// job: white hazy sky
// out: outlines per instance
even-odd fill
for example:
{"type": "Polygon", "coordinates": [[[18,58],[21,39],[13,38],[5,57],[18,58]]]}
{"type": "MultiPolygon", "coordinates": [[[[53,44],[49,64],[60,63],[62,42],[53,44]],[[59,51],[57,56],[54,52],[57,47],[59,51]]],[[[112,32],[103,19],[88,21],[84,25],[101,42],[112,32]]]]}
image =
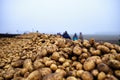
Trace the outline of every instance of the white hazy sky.
{"type": "Polygon", "coordinates": [[[39,32],[46,33],[52,33],[63,32],[66,30],[71,34],[77,32],[75,33],[83,32],[83,34],[120,34],[120,0],[0,0],[0,33],[21,33],[29,31],[29,32],[38,30],[39,32]]]}

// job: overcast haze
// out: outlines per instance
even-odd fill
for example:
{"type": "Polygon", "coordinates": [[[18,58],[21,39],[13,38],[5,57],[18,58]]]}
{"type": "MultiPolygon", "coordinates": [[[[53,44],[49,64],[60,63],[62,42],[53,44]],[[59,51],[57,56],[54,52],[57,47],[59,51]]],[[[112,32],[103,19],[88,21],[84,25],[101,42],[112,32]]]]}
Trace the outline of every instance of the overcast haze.
{"type": "Polygon", "coordinates": [[[72,34],[76,32],[77,33],[82,32],[85,34],[114,34],[119,35],[120,33],[120,0],[0,0],[0,33],[19,33],[36,31],[37,30],[42,33],[52,33],[63,32],[66,30],[70,33],[72,34]]]}

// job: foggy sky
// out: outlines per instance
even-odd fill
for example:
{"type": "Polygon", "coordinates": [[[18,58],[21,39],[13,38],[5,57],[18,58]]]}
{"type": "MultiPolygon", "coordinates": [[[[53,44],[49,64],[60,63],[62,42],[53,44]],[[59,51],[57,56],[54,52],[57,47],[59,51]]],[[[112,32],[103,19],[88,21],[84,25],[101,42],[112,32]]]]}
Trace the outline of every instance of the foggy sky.
{"type": "Polygon", "coordinates": [[[0,0],[0,33],[16,33],[31,32],[33,31],[34,32],[37,30],[42,33],[54,33],[61,32],[61,33],[67,30],[70,33],[77,33],[82,32],[85,34],[120,34],[120,4],[120,0],[0,0]]]}

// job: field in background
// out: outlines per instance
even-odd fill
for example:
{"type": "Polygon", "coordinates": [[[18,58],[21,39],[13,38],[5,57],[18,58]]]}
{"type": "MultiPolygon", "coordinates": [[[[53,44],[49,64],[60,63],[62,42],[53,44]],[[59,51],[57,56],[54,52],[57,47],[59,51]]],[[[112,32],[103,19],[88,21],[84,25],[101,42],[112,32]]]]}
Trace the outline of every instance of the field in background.
{"type": "MultiPolygon", "coordinates": [[[[112,43],[118,44],[119,42],[118,41],[120,38],[120,36],[118,35],[83,35],[83,38],[86,39],[94,38],[96,41],[106,41],[112,43]]],[[[1,34],[0,32],[0,38],[5,37],[13,37],[21,34],[1,34]]],[[[74,35],[70,35],[72,39],[73,36],[74,35]]]]}

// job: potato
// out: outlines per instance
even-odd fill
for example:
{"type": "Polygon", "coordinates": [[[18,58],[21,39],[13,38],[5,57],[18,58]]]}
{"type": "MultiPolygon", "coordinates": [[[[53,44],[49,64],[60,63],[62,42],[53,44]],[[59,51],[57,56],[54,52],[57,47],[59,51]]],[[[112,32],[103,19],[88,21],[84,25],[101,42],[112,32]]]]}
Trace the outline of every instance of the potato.
{"type": "Polygon", "coordinates": [[[33,67],[31,59],[26,59],[23,64],[23,67],[29,71],[32,72],[33,71],[33,67]]]}
{"type": "Polygon", "coordinates": [[[63,79],[63,75],[62,77],[61,73],[54,73],[47,75],[45,77],[44,76],[42,80],[62,80],[63,79]]]}
{"type": "Polygon", "coordinates": [[[55,43],[57,46],[62,48],[65,47],[66,39],[61,38],[57,38],[57,40],[55,40],[55,43]]]}
{"type": "Polygon", "coordinates": [[[83,46],[85,46],[87,48],[91,46],[88,40],[83,40],[83,46]]]}
{"type": "Polygon", "coordinates": [[[91,71],[92,75],[96,77],[97,75],[98,77],[99,71],[96,69],[95,69],[91,71]]]}
{"type": "Polygon", "coordinates": [[[23,60],[19,60],[14,62],[13,62],[10,64],[14,67],[21,67],[23,64],[23,60]]]}
{"type": "Polygon", "coordinates": [[[49,44],[47,47],[47,53],[49,54],[54,52],[58,50],[58,47],[57,46],[53,44],[49,44]]]}
{"type": "Polygon", "coordinates": [[[11,67],[9,68],[8,68],[4,74],[3,75],[3,76],[6,80],[9,79],[13,78],[13,76],[15,72],[15,70],[11,67]]]}
{"type": "Polygon", "coordinates": [[[26,68],[22,68],[19,73],[22,75],[24,75],[27,71],[28,73],[28,69],[26,68]]]}
{"type": "Polygon", "coordinates": [[[63,63],[63,67],[66,67],[70,66],[70,63],[66,61],[66,62],[63,63]]]}
{"type": "Polygon", "coordinates": [[[78,76],[76,77],[81,77],[81,76],[84,71],[82,70],[77,70],[76,74],[78,76]]]}
{"type": "Polygon", "coordinates": [[[98,44],[97,49],[102,51],[105,52],[110,52],[110,49],[107,47],[103,45],[99,45],[98,44]]]}
{"type": "Polygon", "coordinates": [[[87,60],[92,60],[93,61],[97,64],[101,63],[102,61],[100,57],[98,56],[90,56],[92,57],[88,57],[87,60]]]}
{"type": "Polygon", "coordinates": [[[89,56],[89,54],[87,53],[83,53],[78,57],[81,59],[90,57],[89,56]]]}
{"type": "Polygon", "coordinates": [[[24,78],[27,78],[29,76],[30,72],[26,72],[24,75],[24,78]]]}
{"type": "Polygon", "coordinates": [[[0,77],[0,80],[4,80],[4,78],[2,77],[0,77]]]}
{"type": "Polygon", "coordinates": [[[88,51],[88,49],[84,48],[82,48],[82,52],[84,53],[87,53],[88,51]]]}
{"type": "Polygon", "coordinates": [[[100,72],[98,75],[97,79],[100,80],[104,80],[106,78],[106,74],[104,72],[100,72]]]}
{"type": "Polygon", "coordinates": [[[90,71],[91,70],[95,68],[95,62],[91,60],[86,60],[83,65],[84,70],[90,71]]]}
{"type": "Polygon", "coordinates": [[[40,72],[42,77],[46,76],[47,75],[52,73],[51,69],[46,67],[39,69],[39,73],[40,72]]]}
{"type": "Polygon", "coordinates": [[[76,64],[76,69],[78,70],[82,70],[82,66],[83,67],[81,63],[77,63],[79,64],[76,64]]]}
{"type": "Polygon", "coordinates": [[[16,77],[11,80],[27,80],[25,78],[21,77],[16,77]]]}
{"type": "Polygon", "coordinates": [[[108,74],[107,75],[105,79],[106,80],[120,80],[115,77],[115,76],[108,74]]]}
{"type": "Polygon", "coordinates": [[[74,56],[72,58],[73,61],[77,60],[77,58],[78,57],[74,56]]]}
{"type": "Polygon", "coordinates": [[[113,54],[117,54],[117,51],[115,49],[111,49],[110,52],[113,54]]]}
{"type": "Polygon", "coordinates": [[[54,52],[51,57],[52,59],[57,61],[58,60],[60,56],[58,52],[54,52]]]}
{"type": "Polygon", "coordinates": [[[89,41],[90,44],[93,45],[95,44],[95,42],[94,38],[91,38],[89,41]]]}
{"type": "Polygon", "coordinates": [[[37,70],[36,70],[31,73],[29,75],[26,79],[27,80],[42,80],[41,73],[37,70]]]}
{"type": "Polygon", "coordinates": [[[56,71],[57,69],[57,65],[55,64],[51,64],[50,68],[52,69],[50,70],[56,71]]]}
{"type": "Polygon", "coordinates": [[[115,72],[114,72],[117,77],[120,78],[120,70],[115,70],[115,72]]]}
{"type": "Polygon", "coordinates": [[[13,76],[13,74],[11,73],[6,73],[2,75],[4,76],[3,77],[7,80],[7,79],[11,79],[13,76]]]}
{"type": "Polygon", "coordinates": [[[77,78],[73,76],[69,76],[69,78],[68,76],[66,80],[77,80],[77,78]]]}
{"type": "Polygon", "coordinates": [[[120,61],[116,60],[109,60],[108,63],[109,66],[115,69],[120,69],[120,61]]]}
{"type": "Polygon", "coordinates": [[[72,52],[72,48],[66,47],[62,49],[64,50],[63,51],[68,54],[71,54],[72,52]]]}
{"type": "Polygon", "coordinates": [[[94,79],[91,73],[87,71],[84,71],[81,76],[82,80],[94,80],[94,79]]]}
{"type": "Polygon", "coordinates": [[[107,64],[101,63],[97,65],[97,69],[101,72],[105,72],[106,73],[110,72],[110,70],[109,66],[105,65],[107,64]]]}
{"type": "Polygon", "coordinates": [[[120,52],[120,46],[115,44],[114,43],[114,47],[119,54],[120,52]]]}
{"type": "Polygon", "coordinates": [[[65,62],[65,58],[64,57],[60,57],[59,60],[59,62],[64,63],[65,62]]]}
{"type": "Polygon", "coordinates": [[[79,62],[75,61],[74,61],[72,65],[73,66],[78,70],[82,70],[83,65],[79,62]]]}
{"type": "Polygon", "coordinates": [[[77,55],[80,55],[82,53],[82,49],[78,46],[75,46],[73,49],[73,53],[77,55]]]}
{"type": "Polygon", "coordinates": [[[115,47],[110,43],[108,42],[104,42],[104,45],[109,48],[112,49],[115,47]]]}
{"type": "Polygon", "coordinates": [[[0,62],[0,68],[4,67],[5,66],[5,62],[0,62]]]}
{"type": "Polygon", "coordinates": [[[58,69],[54,72],[59,73],[60,73],[65,77],[67,73],[65,73],[67,72],[62,69],[58,69]]]}
{"type": "Polygon", "coordinates": [[[101,51],[99,50],[93,50],[91,51],[92,55],[101,55],[101,51]]]}
{"type": "Polygon", "coordinates": [[[39,47],[37,51],[37,55],[40,57],[43,57],[47,55],[47,50],[44,48],[39,47]]]}
{"type": "Polygon", "coordinates": [[[117,60],[120,61],[120,54],[117,54],[115,55],[117,60]]]}
{"type": "Polygon", "coordinates": [[[43,63],[38,60],[36,60],[35,62],[34,60],[33,66],[36,70],[37,69],[41,68],[45,66],[43,63]]]}
{"type": "Polygon", "coordinates": [[[78,71],[74,70],[73,71],[69,71],[67,72],[67,76],[76,76],[76,72],[78,71]]]}
{"type": "Polygon", "coordinates": [[[45,66],[48,66],[49,68],[50,65],[55,63],[55,61],[51,60],[45,62],[45,66]]]}

